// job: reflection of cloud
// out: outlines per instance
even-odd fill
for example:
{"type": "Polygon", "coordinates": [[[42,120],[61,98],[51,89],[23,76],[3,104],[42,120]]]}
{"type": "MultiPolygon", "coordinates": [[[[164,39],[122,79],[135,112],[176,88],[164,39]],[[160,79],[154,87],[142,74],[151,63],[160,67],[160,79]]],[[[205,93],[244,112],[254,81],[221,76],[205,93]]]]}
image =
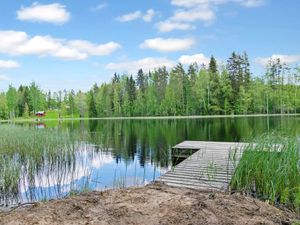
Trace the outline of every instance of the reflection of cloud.
{"type": "Polygon", "coordinates": [[[56,162],[55,168],[45,165],[42,171],[40,171],[34,176],[34,180],[30,183],[27,176],[22,176],[20,184],[21,182],[20,188],[22,193],[27,192],[31,188],[59,188],[62,193],[72,190],[74,184],[82,179],[88,179],[93,169],[98,169],[105,164],[113,163],[113,157],[110,155],[98,153],[95,153],[92,146],[86,145],[87,146],[82,146],[82,150],[77,152],[75,156],[75,162],[68,165],[67,161],[65,166],[63,162],[56,162]]]}
{"type": "Polygon", "coordinates": [[[99,169],[101,167],[105,165],[103,164],[108,164],[113,162],[114,161],[112,156],[108,155],[100,155],[94,158],[93,159],[91,164],[93,168],[99,169]]]}
{"type": "Polygon", "coordinates": [[[46,188],[55,187],[59,184],[59,187],[70,186],[74,181],[79,180],[83,178],[88,176],[90,173],[89,163],[87,161],[84,160],[80,161],[76,161],[71,167],[63,166],[59,168],[59,166],[53,170],[46,166],[44,167],[43,171],[40,172],[34,176],[34,178],[33,182],[29,182],[28,178],[27,176],[22,178],[21,183],[21,192],[26,192],[30,188],[46,188]]]}

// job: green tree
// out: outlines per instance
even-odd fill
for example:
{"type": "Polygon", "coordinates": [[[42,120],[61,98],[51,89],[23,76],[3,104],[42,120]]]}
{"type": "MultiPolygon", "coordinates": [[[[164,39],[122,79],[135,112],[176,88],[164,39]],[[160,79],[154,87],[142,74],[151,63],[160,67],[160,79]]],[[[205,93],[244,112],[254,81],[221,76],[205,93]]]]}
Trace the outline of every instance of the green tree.
{"type": "Polygon", "coordinates": [[[196,89],[196,83],[198,71],[198,66],[196,63],[192,63],[194,64],[189,65],[187,75],[189,77],[188,102],[188,111],[190,115],[194,115],[197,114],[197,108],[196,89]]]}
{"type": "Polygon", "coordinates": [[[27,86],[26,86],[20,85],[22,86],[19,86],[17,93],[18,95],[17,100],[18,98],[17,109],[17,115],[19,116],[23,116],[25,108],[25,104],[27,104],[28,106],[29,100],[29,90],[27,86]]]}
{"type": "Polygon", "coordinates": [[[30,114],[29,109],[29,107],[27,103],[25,103],[24,111],[22,116],[25,118],[29,118],[30,114]]]}
{"type": "Polygon", "coordinates": [[[221,94],[220,101],[221,108],[223,112],[223,114],[232,114],[233,112],[233,107],[232,102],[234,102],[233,96],[233,92],[231,82],[228,71],[227,72],[226,68],[223,68],[221,73],[220,84],[220,90],[221,94]]]}
{"type": "Polygon", "coordinates": [[[220,103],[221,97],[220,83],[220,79],[218,69],[217,63],[214,57],[212,55],[210,60],[209,67],[209,76],[208,93],[208,97],[209,113],[212,114],[220,114],[221,112],[221,107],[220,103]]]}
{"type": "Polygon", "coordinates": [[[73,89],[69,92],[68,97],[68,114],[71,115],[72,119],[74,117],[74,113],[76,112],[75,95],[75,93],[73,89]]]}
{"type": "Polygon", "coordinates": [[[35,83],[36,82],[32,82],[29,87],[29,109],[34,113],[40,110],[44,110],[46,107],[46,100],[45,96],[42,91],[35,83]]]}
{"type": "Polygon", "coordinates": [[[92,118],[96,118],[98,116],[96,106],[94,95],[94,94],[91,90],[88,95],[88,107],[89,117],[92,118]]]}
{"type": "Polygon", "coordinates": [[[197,114],[201,114],[202,115],[207,114],[205,115],[209,114],[209,73],[207,69],[203,68],[201,68],[198,75],[196,80],[195,87],[196,92],[195,93],[197,101],[197,114]]]}
{"type": "Polygon", "coordinates": [[[244,87],[242,86],[240,86],[239,96],[236,102],[236,107],[235,111],[239,114],[247,114],[249,112],[249,108],[251,103],[251,96],[246,91],[244,87]]]}
{"type": "Polygon", "coordinates": [[[79,91],[76,96],[75,100],[77,108],[78,108],[80,118],[81,117],[85,117],[87,110],[88,107],[87,106],[86,96],[83,92],[79,91]]]}
{"type": "Polygon", "coordinates": [[[15,118],[15,113],[17,106],[18,101],[17,96],[17,92],[15,88],[11,85],[9,85],[9,88],[6,95],[8,109],[9,111],[9,118],[11,119],[15,118]]]}
{"type": "Polygon", "coordinates": [[[5,93],[0,93],[0,119],[8,119],[9,109],[8,111],[7,101],[5,93]]]}

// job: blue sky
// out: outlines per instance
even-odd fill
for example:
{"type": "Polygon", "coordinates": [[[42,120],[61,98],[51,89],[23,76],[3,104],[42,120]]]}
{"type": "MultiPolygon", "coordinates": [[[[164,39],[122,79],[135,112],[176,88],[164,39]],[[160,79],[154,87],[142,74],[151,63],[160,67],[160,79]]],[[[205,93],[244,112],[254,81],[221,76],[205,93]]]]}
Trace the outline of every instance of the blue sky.
{"type": "Polygon", "coordinates": [[[69,0],[49,1],[0,1],[0,90],[6,90],[9,84],[17,85],[30,83],[35,80],[44,90],[74,89],[88,90],[93,83],[109,82],[114,72],[135,74],[140,67],[147,71],[162,65],[170,67],[180,62],[186,65],[193,62],[206,63],[212,54],[221,62],[226,62],[232,51],[248,51],[253,73],[258,76],[264,72],[264,66],[269,57],[278,58],[288,64],[297,64],[300,60],[300,18],[299,13],[300,1],[296,0],[155,0],[148,1],[128,0],[115,0],[107,1],[97,0],[73,1],[69,0]]]}

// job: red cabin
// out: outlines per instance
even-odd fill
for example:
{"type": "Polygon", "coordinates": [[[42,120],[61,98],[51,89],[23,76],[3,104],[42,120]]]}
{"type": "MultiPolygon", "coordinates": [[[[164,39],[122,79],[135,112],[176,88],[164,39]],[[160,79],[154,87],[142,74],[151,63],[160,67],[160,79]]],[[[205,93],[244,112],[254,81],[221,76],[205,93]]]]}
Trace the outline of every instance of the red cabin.
{"type": "Polygon", "coordinates": [[[47,114],[46,113],[45,111],[39,111],[34,114],[38,117],[43,117],[47,114]]]}

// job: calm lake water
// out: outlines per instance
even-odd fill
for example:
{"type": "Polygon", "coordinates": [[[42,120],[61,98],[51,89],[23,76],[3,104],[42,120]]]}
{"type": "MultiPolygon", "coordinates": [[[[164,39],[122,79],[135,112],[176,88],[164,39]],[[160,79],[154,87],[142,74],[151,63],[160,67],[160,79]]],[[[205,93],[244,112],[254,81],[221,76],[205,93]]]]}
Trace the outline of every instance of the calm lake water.
{"type": "Polygon", "coordinates": [[[51,169],[46,165],[36,169],[34,179],[28,181],[25,176],[19,179],[18,195],[6,193],[0,193],[0,206],[8,206],[21,202],[38,201],[64,197],[72,192],[88,190],[101,190],[109,188],[118,188],[142,185],[149,183],[171,168],[171,146],[185,140],[222,141],[250,141],[254,138],[266,133],[271,133],[275,132],[283,135],[294,136],[300,133],[300,117],[290,116],[276,117],[260,117],[197,119],[143,120],[114,120],[68,121],[23,124],[19,126],[32,126],[38,129],[51,129],[54,133],[57,129],[89,133],[90,141],[77,151],[73,162],[57,162],[57,169],[51,169]]]}

